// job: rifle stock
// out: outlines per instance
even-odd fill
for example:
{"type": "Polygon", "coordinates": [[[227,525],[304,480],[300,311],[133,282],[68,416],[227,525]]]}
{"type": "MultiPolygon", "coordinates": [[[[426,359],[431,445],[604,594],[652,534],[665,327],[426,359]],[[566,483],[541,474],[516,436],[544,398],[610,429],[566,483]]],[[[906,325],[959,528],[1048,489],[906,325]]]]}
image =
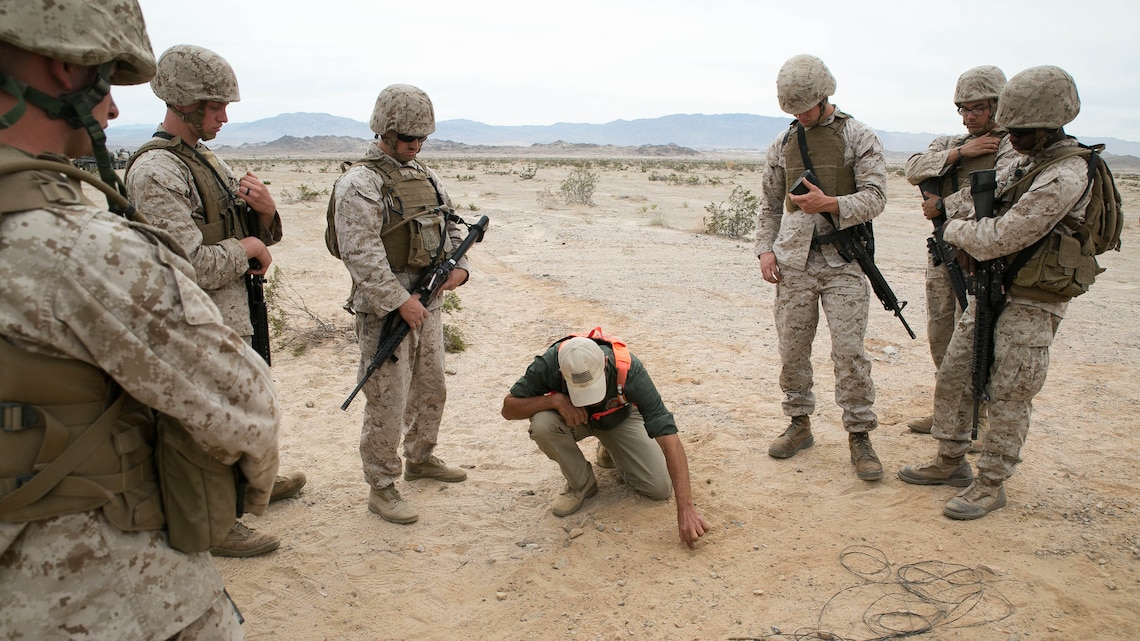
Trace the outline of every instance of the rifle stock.
{"type": "MultiPolygon", "coordinates": [[[[964,310],[968,307],[967,286],[965,275],[957,261],[957,251],[944,240],[942,231],[947,218],[944,213],[931,220],[934,228],[932,236],[927,239],[928,251],[932,257],[932,261],[935,266],[943,265],[947,271],[953,292],[960,306],[964,310]]],[[[933,177],[922,181],[919,186],[920,192],[924,198],[926,193],[940,193],[940,178],[933,177]]]]}
{"type": "MultiPolygon", "coordinates": [[[[475,224],[468,224],[459,217],[449,213],[457,222],[467,225],[469,232],[467,236],[448,258],[437,264],[430,265],[419,274],[411,290],[412,294],[419,293],[421,302],[426,308],[441,286],[447,281],[451,272],[474,243],[481,241],[489,221],[487,216],[481,216],[475,224]]],[[[378,368],[389,360],[396,360],[395,351],[410,331],[410,327],[399,314],[398,310],[393,310],[388,318],[395,320],[384,325],[391,329],[382,336],[376,352],[370,361],[365,373],[340,408],[346,411],[356,396],[378,368]]]]}
{"type": "MultiPolygon", "coordinates": [[[[971,365],[972,389],[974,400],[971,440],[977,440],[980,403],[989,400],[988,388],[991,378],[991,370],[994,359],[994,328],[1005,303],[1004,272],[1004,259],[998,258],[991,260],[978,262],[975,272],[975,319],[971,365]]],[[[971,172],[971,191],[977,220],[993,217],[995,212],[996,170],[991,169],[971,172]]]]}

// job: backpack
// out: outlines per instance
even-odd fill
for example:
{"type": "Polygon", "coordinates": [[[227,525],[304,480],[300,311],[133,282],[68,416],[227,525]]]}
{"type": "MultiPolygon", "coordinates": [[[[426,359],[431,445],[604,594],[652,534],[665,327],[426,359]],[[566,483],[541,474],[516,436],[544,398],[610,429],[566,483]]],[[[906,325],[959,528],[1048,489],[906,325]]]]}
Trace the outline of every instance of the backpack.
{"type": "MultiPolygon", "coordinates": [[[[326,214],[326,223],[325,240],[326,246],[331,255],[337,259],[341,258],[335,226],[336,182],[339,182],[339,177],[331,189],[326,214]]],[[[340,162],[340,168],[342,176],[354,163],[347,161],[340,162]]]]}
{"type": "Polygon", "coordinates": [[[1067,218],[1061,223],[1072,235],[1051,232],[1015,257],[1007,274],[1013,279],[1009,285],[1011,293],[1043,301],[1064,301],[1088,291],[1096,276],[1104,271],[1094,257],[1110,250],[1120,251],[1123,222],[1122,201],[1111,171],[1100,155],[1104,148],[1103,144],[1089,146],[1078,143],[1077,147],[1068,148],[1049,163],[1036,167],[1008,189],[1006,193],[1028,188],[1039,172],[1053,163],[1075,156],[1086,156],[1088,165],[1088,183],[1085,193],[1090,194],[1083,221],[1076,223],[1067,218]]]}

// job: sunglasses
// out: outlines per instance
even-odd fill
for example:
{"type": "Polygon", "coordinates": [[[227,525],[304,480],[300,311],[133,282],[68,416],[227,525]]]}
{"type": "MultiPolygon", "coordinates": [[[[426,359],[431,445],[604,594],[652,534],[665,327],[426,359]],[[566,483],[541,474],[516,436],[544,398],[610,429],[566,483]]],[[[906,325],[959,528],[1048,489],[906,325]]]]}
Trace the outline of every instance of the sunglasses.
{"type": "Polygon", "coordinates": [[[1027,137],[1032,135],[1036,132],[1036,128],[1008,128],[1008,133],[1013,136],[1020,137],[1027,137]]]}
{"type": "Polygon", "coordinates": [[[417,141],[422,142],[426,140],[428,136],[415,136],[397,133],[396,136],[397,140],[404,143],[412,143],[417,141]]]}

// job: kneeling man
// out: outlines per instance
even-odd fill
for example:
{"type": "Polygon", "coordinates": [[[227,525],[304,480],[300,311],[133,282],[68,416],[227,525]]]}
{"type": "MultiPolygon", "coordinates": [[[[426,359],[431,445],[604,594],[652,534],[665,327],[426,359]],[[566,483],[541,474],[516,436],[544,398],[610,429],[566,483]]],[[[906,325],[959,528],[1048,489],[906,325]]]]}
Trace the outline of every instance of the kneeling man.
{"type": "Polygon", "coordinates": [[[680,539],[690,547],[711,527],[693,506],[686,457],[675,422],[641,362],[627,350],[624,344],[596,329],[584,336],[570,336],[556,342],[534,360],[523,376],[512,386],[503,403],[502,414],[508,420],[530,419],[530,434],[542,452],[559,465],[567,483],[566,490],[553,502],[553,515],[563,517],[578,511],[587,498],[597,493],[597,482],[591,465],[584,457],[576,442],[591,435],[600,440],[600,460],[609,457],[635,491],[654,500],[667,500],[671,492],[675,495],[680,539]]]}

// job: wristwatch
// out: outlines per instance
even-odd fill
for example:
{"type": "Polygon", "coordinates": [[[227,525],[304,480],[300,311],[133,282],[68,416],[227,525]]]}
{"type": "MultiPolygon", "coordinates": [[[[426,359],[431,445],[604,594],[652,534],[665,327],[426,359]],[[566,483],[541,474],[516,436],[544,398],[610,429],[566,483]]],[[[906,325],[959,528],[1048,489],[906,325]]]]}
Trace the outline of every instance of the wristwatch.
{"type": "Polygon", "coordinates": [[[946,211],[945,210],[945,204],[943,198],[938,198],[934,205],[935,208],[940,214],[945,215],[946,211]]]}

